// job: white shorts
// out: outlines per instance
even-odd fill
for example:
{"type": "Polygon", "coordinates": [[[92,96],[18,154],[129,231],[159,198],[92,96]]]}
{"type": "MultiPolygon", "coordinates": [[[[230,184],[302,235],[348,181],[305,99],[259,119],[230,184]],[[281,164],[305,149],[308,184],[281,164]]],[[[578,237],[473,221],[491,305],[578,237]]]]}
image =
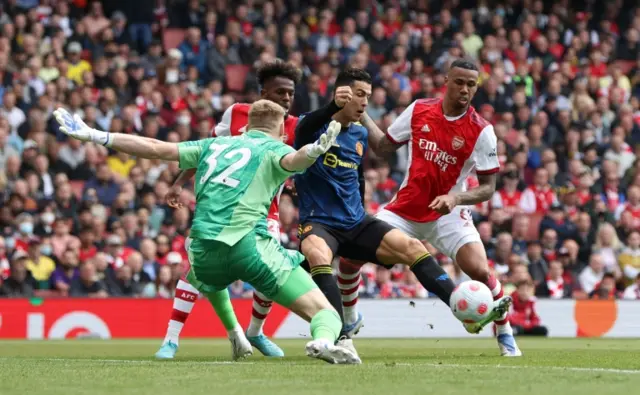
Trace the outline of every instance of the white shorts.
{"type": "Polygon", "coordinates": [[[458,250],[466,244],[476,242],[481,242],[480,236],[473,223],[469,208],[457,207],[450,214],[442,216],[438,220],[431,222],[421,223],[408,220],[390,211],[383,209],[376,214],[376,218],[384,221],[396,228],[404,232],[408,235],[422,241],[427,241],[442,253],[455,260],[458,250]]]}

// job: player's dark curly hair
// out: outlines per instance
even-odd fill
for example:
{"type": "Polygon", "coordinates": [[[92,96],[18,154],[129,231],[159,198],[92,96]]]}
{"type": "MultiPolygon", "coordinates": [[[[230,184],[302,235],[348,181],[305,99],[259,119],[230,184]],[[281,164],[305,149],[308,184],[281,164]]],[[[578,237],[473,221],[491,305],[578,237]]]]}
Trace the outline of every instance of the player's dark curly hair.
{"type": "Polygon", "coordinates": [[[275,60],[275,61],[264,64],[258,68],[257,73],[258,83],[262,86],[271,79],[278,77],[283,77],[292,80],[296,85],[301,81],[302,72],[292,64],[279,60],[275,60]]]}
{"type": "Polygon", "coordinates": [[[356,68],[349,67],[339,73],[336,79],[335,87],[345,86],[349,86],[357,81],[361,81],[370,84],[372,83],[372,79],[370,75],[364,70],[356,68]]]}
{"type": "Polygon", "coordinates": [[[459,68],[468,70],[479,71],[479,69],[475,62],[471,60],[465,59],[457,59],[451,63],[449,70],[451,70],[454,68],[459,68]]]}

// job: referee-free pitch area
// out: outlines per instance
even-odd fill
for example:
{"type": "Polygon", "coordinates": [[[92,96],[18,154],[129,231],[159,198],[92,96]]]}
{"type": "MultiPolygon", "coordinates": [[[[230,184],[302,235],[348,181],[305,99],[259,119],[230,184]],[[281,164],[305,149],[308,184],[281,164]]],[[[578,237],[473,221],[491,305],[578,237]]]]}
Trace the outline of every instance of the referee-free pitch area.
{"type": "Polygon", "coordinates": [[[356,338],[356,344],[364,363],[359,366],[335,366],[303,356],[305,339],[278,341],[288,356],[283,359],[268,359],[255,355],[242,362],[230,362],[230,346],[226,340],[182,340],[176,360],[170,361],[155,361],[153,357],[160,340],[0,341],[0,395],[88,394],[213,395],[253,394],[257,395],[314,394],[322,395],[401,394],[471,394],[476,395],[519,394],[551,395],[632,394],[640,388],[640,339],[519,339],[519,345],[525,354],[523,358],[508,359],[497,356],[498,349],[493,339],[433,339],[381,340],[356,338]]]}

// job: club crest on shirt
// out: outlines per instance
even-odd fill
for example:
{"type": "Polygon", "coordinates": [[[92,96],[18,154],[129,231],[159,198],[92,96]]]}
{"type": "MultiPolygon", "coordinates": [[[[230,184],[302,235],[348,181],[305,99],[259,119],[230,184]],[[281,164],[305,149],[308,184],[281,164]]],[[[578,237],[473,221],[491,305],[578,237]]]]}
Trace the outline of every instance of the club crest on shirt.
{"type": "Polygon", "coordinates": [[[463,147],[464,143],[464,139],[458,136],[455,136],[452,141],[452,146],[454,150],[457,150],[463,147]]]}
{"type": "Polygon", "coordinates": [[[363,144],[361,142],[357,142],[356,145],[356,152],[357,152],[359,156],[363,156],[364,150],[363,144]]]}

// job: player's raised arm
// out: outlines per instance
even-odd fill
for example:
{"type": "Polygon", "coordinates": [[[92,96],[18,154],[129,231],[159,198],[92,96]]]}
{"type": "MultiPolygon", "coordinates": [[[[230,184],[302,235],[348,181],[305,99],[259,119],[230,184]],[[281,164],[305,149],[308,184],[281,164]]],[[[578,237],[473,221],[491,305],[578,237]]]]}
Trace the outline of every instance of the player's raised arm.
{"type": "Polygon", "coordinates": [[[331,121],[326,133],[320,136],[318,140],[312,144],[308,144],[299,149],[297,152],[288,154],[281,159],[280,164],[286,171],[297,172],[304,170],[312,165],[317,159],[319,157],[328,151],[335,142],[337,137],[340,132],[342,127],[340,123],[336,121],[331,121]]]}
{"type": "Polygon", "coordinates": [[[352,94],[351,87],[347,86],[342,86],[337,88],[333,100],[327,105],[300,118],[296,127],[295,134],[295,143],[296,147],[301,147],[305,145],[313,143],[314,139],[314,134],[325,125],[330,122],[334,114],[340,111],[352,98],[352,94]]]}
{"type": "Polygon", "coordinates": [[[386,156],[392,154],[403,144],[392,141],[377,125],[365,111],[361,119],[362,125],[369,131],[368,140],[369,146],[378,156],[386,156]]]}
{"type": "Polygon", "coordinates": [[[154,139],[138,136],[116,133],[111,133],[93,129],[87,126],[77,114],[75,117],[62,108],[58,108],[54,113],[56,119],[60,126],[60,131],[78,140],[93,142],[133,156],[150,159],[159,159],[171,161],[179,161],[179,156],[178,145],[174,143],[169,143],[154,139]]]}

